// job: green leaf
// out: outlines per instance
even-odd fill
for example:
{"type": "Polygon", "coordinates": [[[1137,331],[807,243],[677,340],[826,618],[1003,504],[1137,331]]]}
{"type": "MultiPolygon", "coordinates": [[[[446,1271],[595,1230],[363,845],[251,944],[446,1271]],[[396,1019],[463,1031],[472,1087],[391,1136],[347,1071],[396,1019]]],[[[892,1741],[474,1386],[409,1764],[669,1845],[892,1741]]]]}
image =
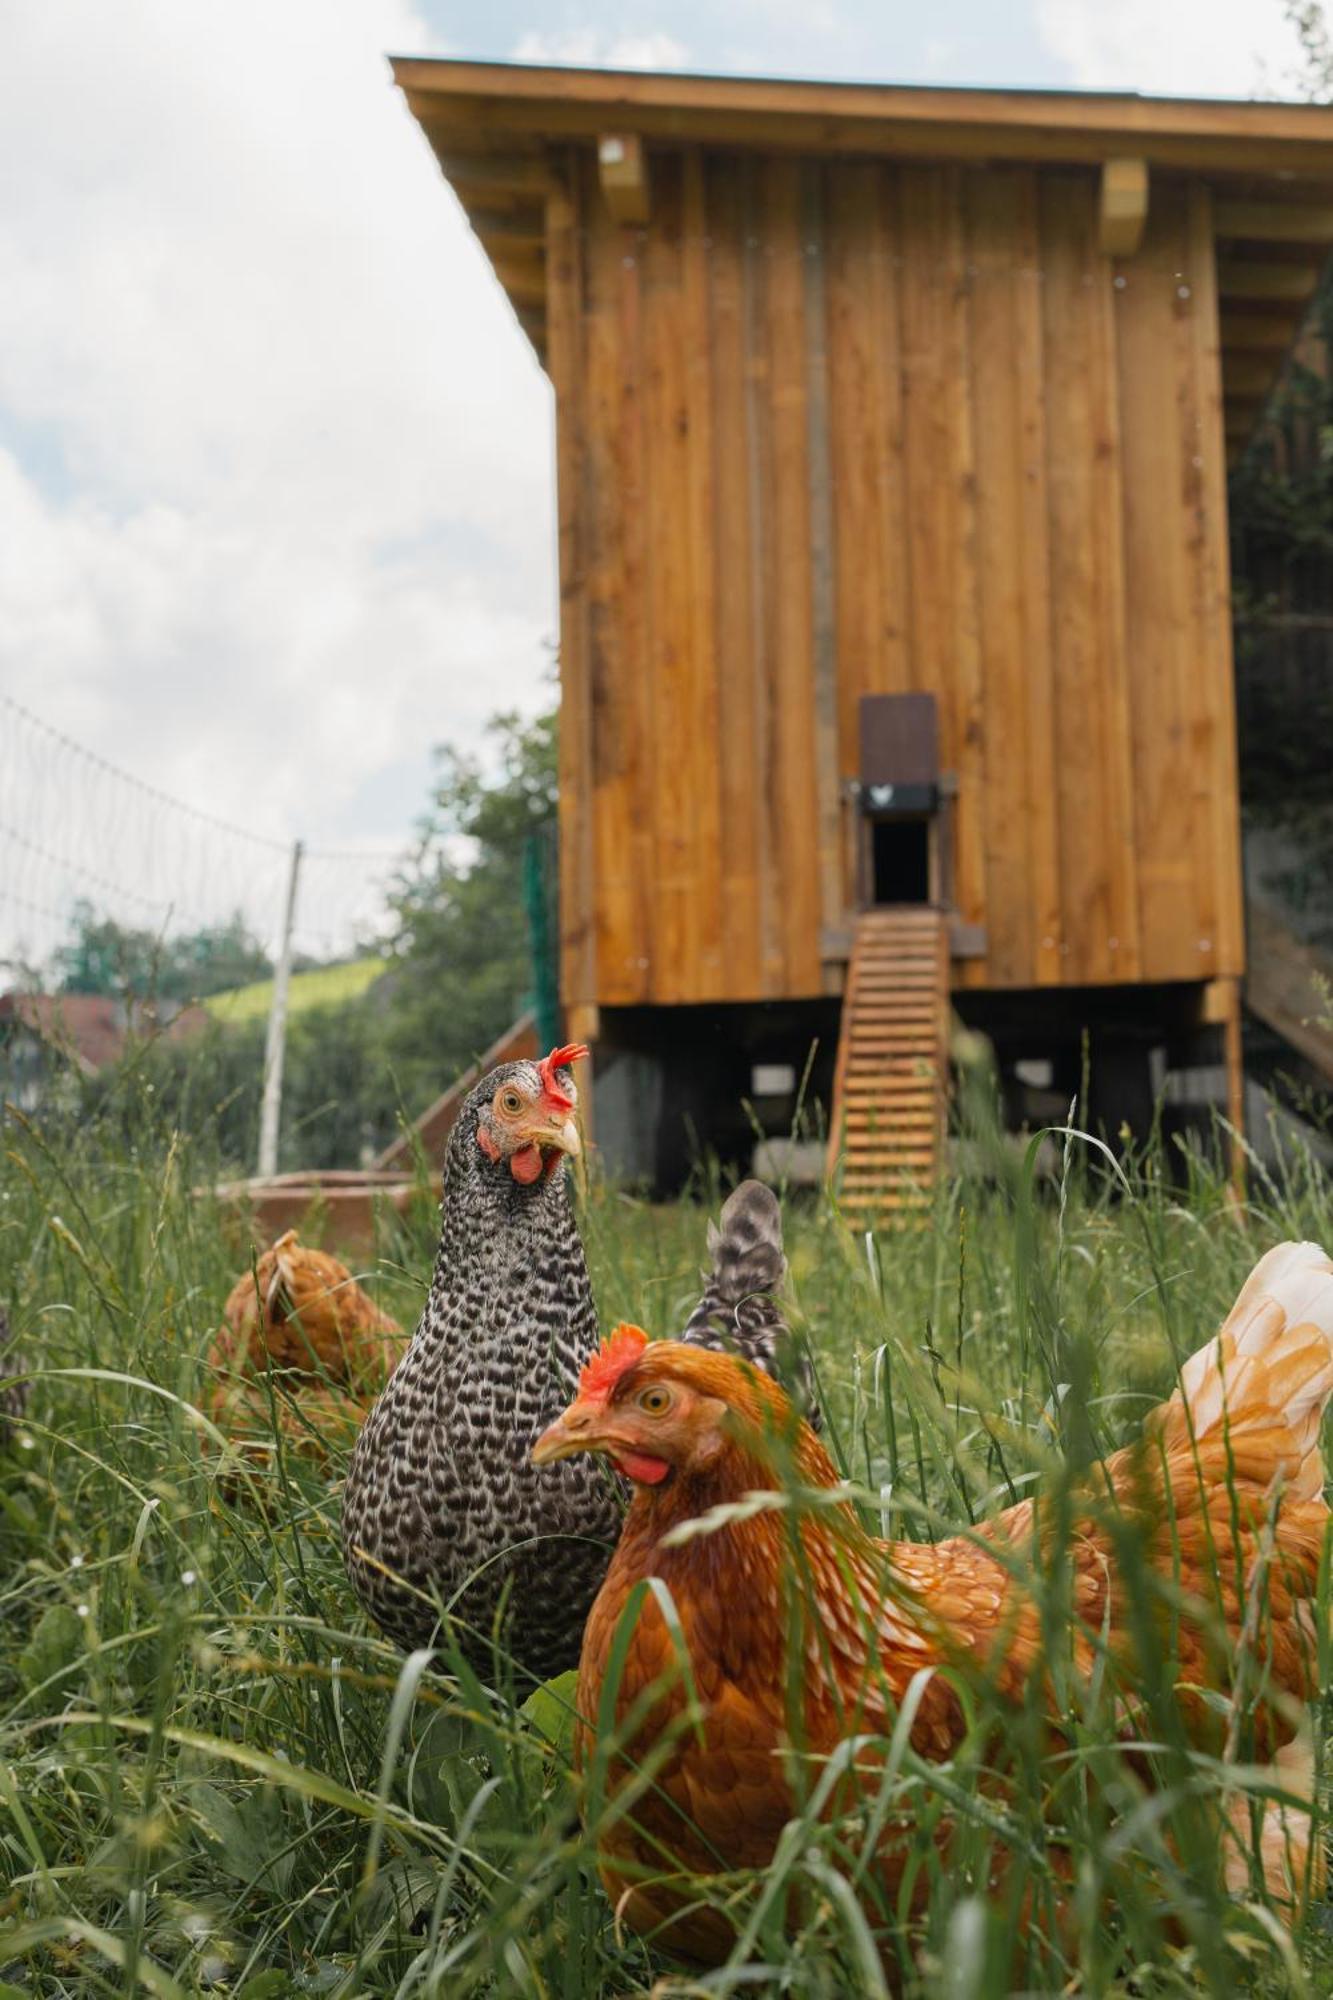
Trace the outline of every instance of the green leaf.
{"type": "Polygon", "coordinates": [[[282,1891],[291,1873],[292,1861],[285,1825],[276,1803],[262,1792],[250,1791],[237,1804],[219,1787],[206,1781],[196,1781],[187,1788],[185,1796],[217,1852],[218,1865],[233,1879],[246,1884],[265,1878],[269,1887],[282,1891]]]}
{"type": "Polygon", "coordinates": [[[572,1754],[573,1733],[576,1714],[577,1669],[569,1669],[540,1686],[522,1703],[520,1712],[539,1734],[566,1759],[572,1754]]]}
{"type": "Polygon", "coordinates": [[[247,1882],[255,1872],[257,1859],[251,1837],[236,1806],[218,1787],[200,1780],[186,1787],[185,1798],[215,1847],[220,1850],[220,1866],[235,1879],[247,1882]]]}
{"type": "Polygon", "coordinates": [[[569,1787],[576,1713],[577,1670],[570,1669],[537,1688],[521,1705],[520,1713],[529,1726],[518,1749],[524,1781],[533,1797],[545,1797],[548,1810],[564,1810],[554,1804],[557,1798],[563,1799],[569,1787]]]}
{"type": "Polygon", "coordinates": [[[82,1624],[73,1609],[65,1604],[56,1604],[49,1607],[39,1621],[28,1644],[19,1655],[19,1667],[26,1687],[34,1689],[53,1679],[82,1656],[84,1649],[84,1633],[82,1624]]]}

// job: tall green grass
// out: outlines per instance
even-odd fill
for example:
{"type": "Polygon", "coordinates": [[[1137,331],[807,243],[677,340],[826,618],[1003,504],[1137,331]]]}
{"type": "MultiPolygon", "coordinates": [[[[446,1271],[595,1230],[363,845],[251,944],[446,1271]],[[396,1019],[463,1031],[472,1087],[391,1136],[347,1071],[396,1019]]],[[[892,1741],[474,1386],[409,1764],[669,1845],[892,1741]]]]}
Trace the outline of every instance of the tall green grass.
{"type": "MultiPolygon", "coordinates": [[[[829,1815],[837,1772],[796,1771],[799,1808],[768,1877],[699,1885],[735,1912],[742,1940],[727,1968],[690,1973],[622,1931],[602,1895],[570,1765],[571,1685],[524,1688],[502,1656],[482,1680],[451,1650],[404,1660],[358,1617],[337,1556],[338,1491],[302,1461],[280,1457],[259,1499],[225,1499],[198,1405],[211,1329],[246,1253],[210,1197],[206,1142],[160,1131],[150,1097],[131,1095],[95,1125],[43,1133],[10,1119],[0,1186],[0,1280],[34,1372],[30,1417],[0,1465],[0,2000],[22,1994],[557,1996],[762,1992],[816,1996],[887,1991],[879,1946],[899,1939],[898,1991],[965,2000],[1028,1992],[1328,1994],[1333,1964],[1322,1902],[1290,1940],[1261,1895],[1225,1896],[1206,1802],[1225,1779],[1181,1743],[1166,1658],[1142,1710],[1156,1792],[1118,1756],[1109,1692],[1070,1676],[1068,1575],[1057,1558],[1039,1583],[1048,1664],[1063,1702],[1064,1747],[1052,1748],[1040,1693],[1004,1719],[983,1685],[971,1690],[968,1733],[947,1768],[923,1765],[898,1730],[867,1798],[829,1815]],[[907,1822],[925,1913],[911,1925],[877,1894],[869,1858],[887,1817],[907,1822]],[[956,1826],[947,1869],[929,1837],[943,1816],[956,1826]],[[987,1892],[999,1853],[1009,1861],[1002,1888],[987,1892]]],[[[991,1147],[988,1174],[943,1187],[930,1227],[867,1237],[851,1232],[828,1200],[787,1202],[792,1285],[816,1361],[834,1449],[878,1533],[926,1536],[965,1526],[1029,1490],[1036,1470],[1068,1508],[1074,1474],[1127,1435],[1224,1312],[1257,1255],[1280,1236],[1333,1236],[1329,1184],[1307,1159],[1276,1180],[1255,1170],[1242,1206],[1207,1159],[1148,1153],[1119,1176],[1084,1141],[1066,1139],[1048,1185],[991,1147]]],[[[692,1202],[661,1208],[594,1184],[581,1210],[601,1312],[670,1333],[694,1300],[706,1211],[692,1202]]],[[[433,1217],[389,1218],[360,1274],[386,1308],[413,1323],[433,1256],[433,1217]]],[[[1135,1601],[1157,1606],[1155,1580],[1140,1578],[1135,1601]]]]}

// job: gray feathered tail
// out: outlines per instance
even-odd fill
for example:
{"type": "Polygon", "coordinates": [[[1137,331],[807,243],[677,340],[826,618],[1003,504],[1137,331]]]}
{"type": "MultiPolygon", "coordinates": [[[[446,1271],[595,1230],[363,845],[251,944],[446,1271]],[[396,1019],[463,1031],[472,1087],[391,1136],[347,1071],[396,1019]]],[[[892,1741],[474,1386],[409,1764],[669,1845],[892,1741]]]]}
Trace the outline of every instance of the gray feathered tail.
{"type": "Polygon", "coordinates": [[[780,1206],[774,1193],[759,1181],[745,1180],[727,1200],[717,1223],[709,1223],[707,1240],[713,1266],[705,1275],[705,1289],[680,1338],[711,1350],[734,1352],[780,1381],[812,1425],[818,1429],[820,1418],[810,1364],[791,1331],[778,1298],[787,1275],[780,1206]]]}

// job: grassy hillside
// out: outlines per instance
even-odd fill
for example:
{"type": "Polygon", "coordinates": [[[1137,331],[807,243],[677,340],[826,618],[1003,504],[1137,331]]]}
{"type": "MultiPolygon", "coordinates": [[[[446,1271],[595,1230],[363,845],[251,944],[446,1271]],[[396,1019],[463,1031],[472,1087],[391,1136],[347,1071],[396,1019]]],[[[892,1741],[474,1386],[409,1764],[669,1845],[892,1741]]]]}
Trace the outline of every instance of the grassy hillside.
{"type": "MultiPolygon", "coordinates": [[[[0,1467],[0,1996],[116,1994],[562,1996],[567,2000],[756,1992],[828,1996],[888,1991],[870,1931],[893,1932],[892,1911],[864,1919],[852,1888],[863,1821],[807,1819],[788,1844],[780,1878],[705,1886],[751,1914],[756,1967],[690,1974],[618,1930],[575,1816],[567,1684],[532,1698],[498,1661],[494,1687],[448,1673],[448,1657],[408,1662],[364,1627],[337,1560],[337,1491],[289,1459],[256,1505],[224,1498],[196,1416],[210,1329],[241,1260],[210,1203],[189,1197],[208,1166],[155,1132],[148,1111],[137,1143],[110,1151],[96,1126],[49,1141],[13,1128],[0,1177],[0,1282],[38,1371],[29,1422],[0,1467]]],[[[815,1350],[836,1448],[888,1532],[926,1532],[982,1514],[1035,1466],[1060,1490],[1059,1445],[1083,1426],[1097,1446],[1122,1438],[1173,1379],[1172,1359],[1212,1330],[1258,1252],[1283,1235],[1333,1235],[1330,1189],[1313,1170],[1253,1191],[1240,1213],[1203,1168],[1182,1193],[1150,1162],[1126,1199],[1085,1178],[1085,1149],[1072,1146],[1059,1195],[958,1183],[944,1191],[932,1227],[865,1243],[827,1206],[789,1208],[794,1289],[815,1350]]],[[[949,1866],[921,1841],[923,1914],[897,1991],[970,2000],[1010,1994],[1325,1994],[1333,1986],[1321,1903],[1293,1946],[1259,1894],[1230,1898],[1217,1887],[1206,1812],[1220,1769],[1199,1758],[1150,1798],[1139,1780],[1168,1758],[1159,1739],[1133,1772],[1114,1756],[1117,1728],[1104,1688],[1072,1695],[1059,1739],[1002,1722],[980,1697],[968,1741],[946,1768],[900,1758],[890,1806],[906,1840],[947,1813],[957,1828],[949,1866]],[[1004,1888],[981,1893],[1003,1855],[1004,1888]]],[[[700,1207],[650,1208],[601,1188],[582,1207],[601,1311],[668,1332],[693,1300],[705,1218],[700,1207]]],[[[363,1275],[383,1304],[410,1324],[419,1308],[434,1244],[428,1213],[387,1228],[363,1275]]],[[[1171,1727],[1172,1690],[1144,1690],[1144,1734],[1171,1727]]],[[[1053,1593],[1047,1641],[1058,1659],[1070,1628],[1053,1593]]]]}
{"type": "MultiPolygon", "coordinates": [[[[385,970],[383,959],[368,957],[340,964],[324,966],[293,974],[289,982],[288,1005],[292,1015],[353,1000],[363,994],[385,970]]],[[[266,1019],[272,1005],[273,981],[269,978],[216,994],[202,1001],[208,1012],[224,1025],[236,1025],[258,1019],[266,1019]]]]}

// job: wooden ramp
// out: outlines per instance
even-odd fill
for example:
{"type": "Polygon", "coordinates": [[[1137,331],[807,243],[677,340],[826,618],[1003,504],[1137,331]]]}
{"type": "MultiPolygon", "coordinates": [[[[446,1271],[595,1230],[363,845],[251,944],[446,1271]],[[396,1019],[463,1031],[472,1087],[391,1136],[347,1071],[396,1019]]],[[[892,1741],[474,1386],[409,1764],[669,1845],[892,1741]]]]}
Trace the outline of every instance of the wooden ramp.
{"type": "Polygon", "coordinates": [[[1333,1084],[1333,1025],[1329,1021],[1329,992],[1333,985],[1333,957],[1299,939],[1272,905],[1252,896],[1248,905],[1248,969],[1243,995],[1249,1009],[1294,1048],[1328,1082],[1333,1084]]]}
{"type": "Polygon", "coordinates": [[[928,1208],[942,1156],[947,1074],[950,957],[947,920],[942,912],[917,904],[867,910],[858,920],[844,1001],[835,1080],[828,1164],[829,1176],[840,1185],[842,1210],[860,1221],[886,1220],[928,1208]]]}

